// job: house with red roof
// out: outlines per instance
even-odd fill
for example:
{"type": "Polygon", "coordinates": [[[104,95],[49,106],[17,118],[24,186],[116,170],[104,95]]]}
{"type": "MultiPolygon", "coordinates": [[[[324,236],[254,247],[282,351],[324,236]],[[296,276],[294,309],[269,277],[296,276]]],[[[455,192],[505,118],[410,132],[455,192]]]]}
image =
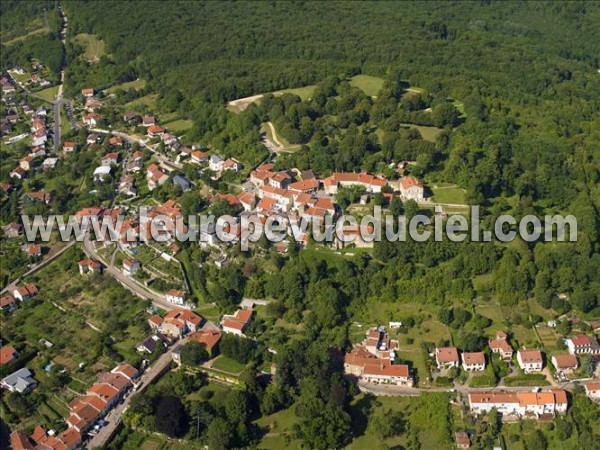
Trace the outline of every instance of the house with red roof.
{"type": "Polygon", "coordinates": [[[445,347],[441,348],[435,348],[435,355],[437,367],[440,370],[454,367],[458,368],[460,363],[458,351],[456,347],[445,347]]]}
{"type": "Polygon", "coordinates": [[[362,173],[358,174],[354,173],[333,173],[331,176],[323,180],[323,185],[326,192],[331,195],[337,194],[338,187],[363,186],[368,193],[376,193],[381,192],[381,189],[388,184],[386,180],[366,173],[362,173]]]}
{"type": "Polygon", "coordinates": [[[39,291],[35,285],[30,283],[13,290],[13,297],[18,300],[23,301],[27,300],[37,295],[39,291]]]}
{"type": "Polygon", "coordinates": [[[223,332],[233,334],[240,336],[244,336],[244,333],[252,319],[253,309],[238,309],[234,315],[224,315],[221,322],[223,332]]]}
{"type": "Polygon", "coordinates": [[[600,355],[600,347],[595,337],[581,334],[566,340],[565,342],[569,351],[573,355],[579,355],[583,354],[600,355]]]}
{"type": "Polygon", "coordinates": [[[502,357],[502,359],[507,361],[511,360],[513,353],[513,349],[508,341],[508,337],[506,333],[502,331],[498,331],[496,334],[496,339],[490,340],[488,344],[489,344],[490,349],[493,353],[498,354],[502,357]]]}
{"type": "Polygon", "coordinates": [[[537,349],[522,349],[517,352],[517,360],[521,369],[526,373],[538,372],[542,370],[543,366],[543,359],[542,352],[537,349]]]}
{"type": "Polygon", "coordinates": [[[398,347],[398,341],[389,338],[383,327],[370,328],[366,333],[366,336],[361,345],[355,345],[350,352],[345,354],[344,359],[344,373],[356,377],[360,380],[368,383],[379,384],[391,384],[401,386],[410,387],[414,384],[408,366],[403,364],[394,364],[396,357],[396,351],[398,347]]]}
{"type": "Polygon", "coordinates": [[[163,135],[166,131],[167,130],[163,127],[158,125],[152,125],[148,127],[147,134],[150,137],[155,137],[163,135]]]}
{"type": "Polygon", "coordinates": [[[592,381],[584,384],[584,388],[587,396],[591,399],[596,401],[600,401],[600,380],[594,380],[592,381]]]}
{"type": "Polygon", "coordinates": [[[175,289],[169,289],[165,294],[165,298],[168,302],[182,306],[184,305],[186,297],[186,293],[182,291],[175,289]]]}
{"type": "Polygon", "coordinates": [[[424,189],[423,185],[419,180],[414,177],[410,176],[406,176],[401,179],[399,185],[401,195],[404,200],[424,201],[424,189]]]}
{"type": "Polygon", "coordinates": [[[102,268],[101,264],[97,261],[90,259],[84,259],[86,260],[79,261],[78,264],[80,274],[83,275],[91,273],[100,273],[102,268]]]}
{"type": "Polygon", "coordinates": [[[212,358],[216,355],[218,344],[221,338],[221,332],[218,330],[200,330],[196,331],[189,336],[189,341],[194,341],[200,343],[209,354],[212,358]]]}
{"type": "Polygon", "coordinates": [[[564,373],[571,373],[578,368],[578,358],[574,355],[552,355],[552,363],[556,370],[559,374],[564,373]]]}
{"type": "Polygon", "coordinates": [[[567,411],[568,403],[566,391],[559,389],[551,389],[546,391],[526,391],[522,392],[490,391],[485,391],[469,392],[468,395],[470,410],[476,414],[489,413],[492,409],[496,409],[501,414],[510,416],[538,418],[545,416],[553,417],[557,414],[562,414],[567,411]]]}
{"type": "Polygon", "coordinates": [[[470,448],[471,445],[470,440],[468,433],[464,432],[455,432],[455,443],[457,448],[460,449],[466,449],[470,448]]]}
{"type": "Polygon", "coordinates": [[[0,309],[5,312],[9,312],[14,308],[15,304],[15,300],[12,296],[8,295],[7,295],[0,298],[0,309]]]}
{"type": "Polygon", "coordinates": [[[484,352],[463,352],[461,356],[462,356],[462,366],[465,371],[481,371],[485,370],[486,365],[484,352]]]}
{"type": "Polygon", "coordinates": [[[7,345],[0,348],[0,365],[10,364],[15,361],[19,357],[19,353],[12,345],[7,345]]]}
{"type": "Polygon", "coordinates": [[[81,95],[87,98],[93,97],[94,95],[94,89],[92,88],[85,88],[81,90],[81,95]]]}
{"type": "Polygon", "coordinates": [[[151,316],[148,320],[148,322],[151,328],[167,336],[175,338],[179,338],[191,332],[197,331],[201,326],[204,319],[200,316],[189,310],[185,309],[177,309],[169,312],[163,317],[156,315],[151,316]]]}

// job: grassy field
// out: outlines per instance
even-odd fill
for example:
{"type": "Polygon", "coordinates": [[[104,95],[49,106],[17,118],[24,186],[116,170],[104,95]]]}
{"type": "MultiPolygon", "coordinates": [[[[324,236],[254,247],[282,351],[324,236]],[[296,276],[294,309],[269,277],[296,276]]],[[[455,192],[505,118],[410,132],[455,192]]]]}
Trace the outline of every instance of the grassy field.
{"type": "Polygon", "coordinates": [[[353,86],[358,88],[364,92],[367,96],[375,97],[381,89],[383,85],[384,81],[382,78],[370,76],[361,74],[355,76],[350,79],[350,84],[353,86]]]}
{"type": "Polygon", "coordinates": [[[75,36],[73,40],[74,43],[83,47],[84,49],[83,57],[90,62],[98,62],[102,56],[106,54],[106,45],[104,41],[97,36],[83,33],[82,33],[75,36]]]}
{"type": "Polygon", "coordinates": [[[193,125],[193,121],[185,119],[178,119],[173,121],[163,124],[168,131],[172,133],[177,133],[189,130],[193,125]]]}
{"type": "Polygon", "coordinates": [[[138,90],[143,89],[146,85],[146,81],[142,79],[138,79],[136,80],[112,86],[105,91],[108,93],[113,93],[124,90],[133,89],[138,90]]]}
{"type": "Polygon", "coordinates": [[[130,102],[124,105],[126,109],[130,109],[141,108],[146,107],[150,109],[156,109],[156,101],[158,98],[158,94],[148,94],[148,95],[141,97],[130,102]]]}
{"type": "Polygon", "coordinates": [[[444,130],[436,127],[428,126],[424,126],[409,124],[404,124],[414,129],[418,130],[424,140],[431,142],[436,142],[437,138],[444,130]]]}
{"type": "Polygon", "coordinates": [[[437,203],[458,204],[465,204],[466,201],[465,198],[466,191],[463,189],[455,185],[451,186],[437,187],[434,184],[431,188],[433,194],[432,201],[437,203]]]}
{"type": "Polygon", "coordinates": [[[297,95],[303,99],[301,100],[309,100],[311,97],[315,89],[315,85],[309,85],[303,87],[287,89],[282,90],[273,92],[276,95],[281,95],[285,93],[289,93],[297,95]]]}
{"type": "Polygon", "coordinates": [[[259,449],[271,449],[276,450],[284,448],[293,449],[300,449],[302,445],[300,441],[292,438],[293,434],[293,426],[299,421],[294,411],[293,404],[291,407],[268,416],[264,416],[254,422],[258,426],[262,428],[266,433],[262,438],[258,446],[259,449]]]}
{"type": "Polygon", "coordinates": [[[57,93],[58,95],[59,86],[55,86],[39,91],[35,92],[33,95],[41,99],[49,102],[53,102],[55,100],[57,93]]]}
{"type": "Polygon", "coordinates": [[[234,374],[238,374],[244,369],[244,365],[239,363],[232,359],[225,356],[219,356],[212,364],[213,368],[234,374]]]}

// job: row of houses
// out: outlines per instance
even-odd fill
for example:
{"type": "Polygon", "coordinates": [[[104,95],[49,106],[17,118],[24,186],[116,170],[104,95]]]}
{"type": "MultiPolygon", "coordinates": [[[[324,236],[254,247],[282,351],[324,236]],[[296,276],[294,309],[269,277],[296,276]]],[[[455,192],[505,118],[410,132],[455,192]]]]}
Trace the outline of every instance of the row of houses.
{"type": "Polygon", "coordinates": [[[29,436],[18,430],[12,432],[10,436],[10,445],[13,450],[31,450],[35,449],[60,450],[71,450],[81,447],[83,434],[91,428],[93,424],[103,418],[134,385],[139,375],[138,370],[128,364],[120,364],[110,372],[99,374],[96,382],[87,390],[85,395],[76,397],[68,406],[70,413],[66,420],[68,428],[64,431],[58,434],[51,430],[47,431],[39,425],[35,427],[33,433],[29,436]]]}

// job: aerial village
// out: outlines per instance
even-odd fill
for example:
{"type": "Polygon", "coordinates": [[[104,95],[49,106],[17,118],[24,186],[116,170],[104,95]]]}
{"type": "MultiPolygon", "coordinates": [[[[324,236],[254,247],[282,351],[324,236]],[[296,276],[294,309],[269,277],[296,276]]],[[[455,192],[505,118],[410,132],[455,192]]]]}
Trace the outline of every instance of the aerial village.
{"type": "MultiPolygon", "coordinates": [[[[52,112],[43,106],[35,108],[25,100],[17,100],[14,78],[2,75],[2,91],[8,114],[2,118],[2,134],[9,144],[31,137],[31,147],[9,174],[16,184],[2,183],[4,196],[21,188],[24,203],[49,205],[53,200],[50,194],[34,187],[25,191],[23,183],[33,173],[52,171],[61,160],[77,152],[102,153],[98,165],[93,171],[93,180],[98,186],[115,181],[117,201],[107,208],[93,202],[77,212],[76,218],[123,219],[123,226],[116,242],[104,235],[84,241],[85,258],[76,263],[79,276],[92,278],[105,272],[136,296],[152,299],[145,321],[150,332],[134,345],[144,362],[138,369],[125,362],[97,373],[95,382],[69,402],[63,432],[47,429],[40,422],[29,435],[20,429],[11,433],[11,448],[73,449],[103,439],[102,430],[121,416],[128,398],[151,383],[171,362],[180,367],[182,345],[191,342],[199,343],[211,359],[200,368],[221,381],[236,383],[235,378],[210,366],[219,356],[219,343],[224,333],[244,338],[257,316],[254,302],[243,303],[235,312],[211,321],[196,312],[189,286],[176,259],[180,248],[175,237],[175,219],[183,216],[181,204],[172,198],[142,204],[136,201],[140,192],[151,192],[168,182],[182,192],[199,189],[195,182],[184,175],[188,167],[217,181],[230,171],[238,174],[246,168],[247,176],[239,182],[239,193],[209,191],[209,204],[223,203],[238,221],[226,230],[228,242],[219,241],[214,227],[203,227],[199,244],[209,252],[211,264],[223,269],[233,257],[231,250],[243,237],[239,223],[244,215],[257,217],[263,222],[272,215],[289,214],[317,222],[343,214],[335,196],[341,188],[360,188],[359,204],[368,205],[377,196],[388,206],[396,196],[404,202],[429,203],[427,190],[422,181],[410,174],[411,161],[389,163],[397,176],[391,180],[381,174],[359,173],[334,173],[319,180],[312,171],[293,168],[278,171],[270,160],[250,169],[235,158],[223,156],[218,150],[199,145],[186,146],[154,116],[127,111],[118,119],[125,132],[108,123],[104,105],[105,93],[91,88],[83,89],[74,109],[80,116],[70,118],[85,139],[57,140],[52,112]],[[150,217],[168,217],[160,231],[166,239],[154,240],[136,217],[141,206],[148,207],[150,217]],[[14,127],[19,124],[28,130],[15,136],[14,127]]],[[[587,322],[583,330],[564,337],[564,351],[550,354],[536,347],[518,347],[510,334],[498,329],[483,351],[467,351],[449,344],[425,349],[426,366],[415,367],[398,339],[406,324],[390,321],[387,325],[359,328],[360,338],[349,352],[336,356],[343,360],[344,374],[366,392],[384,396],[412,396],[436,387],[452,392],[473,416],[496,411],[506,422],[523,419],[548,420],[565,413],[570,405],[567,390],[578,384],[593,401],[600,401],[599,377],[580,377],[582,358],[600,358],[600,348],[595,335],[600,328],[599,322],[587,322]],[[479,375],[498,372],[497,367],[507,368],[497,381],[479,389],[468,382],[479,375]],[[508,376],[537,376],[540,386],[529,383],[519,386],[504,383],[508,376]]],[[[23,395],[38,389],[38,380],[14,346],[2,342],[1,366],[16,369],[2,375],[2,389],[23,395]]],[[[2,312],[7,316],[32,299],[44,297],[44,286],[25,282],[11,286],[0,298],[2,312]]],[[[45,262],[44,244],[32,243],[21,246],[32,268],[45,262]]],[[[23,237],[23,224],[16,222],[4,226],[5,236],[16,239],[23,237]]],[[[456,447],[469,448],[473,433],[456,431],[456,447]]],[[[374,246],[358,236],[349,250],[374,246]]],[[[284,255],[293,243],[284,241],[277,244],[277,251],[284,255]]],[[[344,250],[347,244],[336,240],[330,247],[336,251],[344,250]]],[[[308,247],[309,237],[304,234],[298,248],[308,247]]],[[[358,230],[349,227],[343,232],[355,234],[358,230]]],[[[277,376],[274,363],[268,375],[277,376]]],[[[46,340],[40,344],[50,349],[52,343],[46,340]]],[[[555,329],[556,321],[543,325],[555,329]]]]}

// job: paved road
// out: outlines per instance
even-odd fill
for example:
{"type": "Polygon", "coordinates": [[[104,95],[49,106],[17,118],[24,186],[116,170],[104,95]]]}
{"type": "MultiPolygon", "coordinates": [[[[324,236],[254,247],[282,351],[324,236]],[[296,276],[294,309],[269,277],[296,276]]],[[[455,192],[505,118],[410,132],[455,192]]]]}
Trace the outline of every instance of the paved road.
{"type": "Polygon", "coordinates": [[[104,446],[111,438],[121,422],[121,416],[128,406],[132,398],[140,392],[141,392],[159,376],[163,373],[172,360],[172,352],[178,348],[186,342],[185,338],[177,343],[161,356],[150,366],[146,370],[142,375],[137,383],[142,383],[138,391],[132,392],[126,397],[124,401],[111,410],[104,419],[109,423],[104,427],[91,439],[86,443],[86,448],[95,448],[104,446]]]}
{"type": "Polygon", "coordinates": [[[138,296],[150,300],[155,306],[166,310],[170,310],[178,308],[178,306],[166,301],[163,295],[150,290],[146,288],[130,277],[123,274],[121,270],[103,260],[101,256],[97,252],[92,241],[91,241],[87,235],[83,242],[83,248],[86,254],[91,258],[102,262],[105,267],[105,272],[109,274],[119,282],[126,288],[138,296]]]}
{"type": "Polygon", "coordinates": [[[64,253],[67,250],[77,242],[73,241],[68,244],[53,255],[47,259],[42,261],[38,264],[29,270],[20,277],[10,283],[4,288],[0,292],[0,294],[3,294],[10,289],[12,290],[22,279],[36,272],[44,267],[64,253]]]}
{"type": "Polygon", "coordinates": [[[88,128],[90,131],[101,134],[107,134],[120,137],[127,140],[131,142],[135,142],[152,152],[158,161],[176,169],[182,169],[183,165],[170,160],[159,152],[154,148],[147,144],[145,140],[138,137],[123,132],[104,129],[96,128],[88,128]]]}

